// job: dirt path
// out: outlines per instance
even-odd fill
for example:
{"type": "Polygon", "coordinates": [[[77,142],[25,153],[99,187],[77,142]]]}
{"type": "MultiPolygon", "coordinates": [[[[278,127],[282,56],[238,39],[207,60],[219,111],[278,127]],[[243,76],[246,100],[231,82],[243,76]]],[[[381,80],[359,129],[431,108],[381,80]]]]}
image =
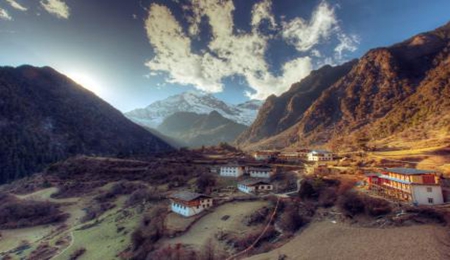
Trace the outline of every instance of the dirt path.
{"type": "Polygon", "coordinates": [[[330,222],[318,222],[312,224],[289,242],[280,248],[267,253],[254,256],[246,259],[253,260],[266,260],[277,259],[281,255],[286,255],[288,260],[295,259],[315,259],[332,260],[373,259],[377,260],[390,259],[420,260],[423,259],[433,260],[448,259],[449,246],[441,243],[449,238],[444,227],[427,225],[384,229],[368,228],[361,228],[339,223],[334,224],[330,222]]]}

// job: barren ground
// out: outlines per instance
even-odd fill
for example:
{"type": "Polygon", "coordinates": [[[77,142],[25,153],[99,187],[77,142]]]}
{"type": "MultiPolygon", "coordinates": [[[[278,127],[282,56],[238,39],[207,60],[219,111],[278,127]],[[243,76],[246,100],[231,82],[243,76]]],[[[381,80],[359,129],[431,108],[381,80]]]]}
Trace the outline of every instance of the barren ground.
{"type": "Polygon", "coordinates": [[[279,256],[284,254],[290,259],[319,259],[324,260],[328,259],[332,260],[340,259],[344,260],[359,259],[384,260],[385,259],[401,259],[416,260],[426,259],[431,260],[450,259],[450,248],[448,231],[444,227],[431,225],[414,226],[382,229],[372,228],[363,228],[340,223],[335,224],[329,221],[311,223],[303,232],[296,235],[291,241],[279,248],[270,252],[258,255],[248,258],[250,260],[265,260],[278,259],[279,256]]]}

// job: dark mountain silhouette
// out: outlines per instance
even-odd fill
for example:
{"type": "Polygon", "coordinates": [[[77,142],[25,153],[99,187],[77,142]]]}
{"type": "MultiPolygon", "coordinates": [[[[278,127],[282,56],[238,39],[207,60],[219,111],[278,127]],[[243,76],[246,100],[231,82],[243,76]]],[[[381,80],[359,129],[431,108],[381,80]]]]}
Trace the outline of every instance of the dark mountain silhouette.
{"type": "Polygon", "coordinates": [[[121,113],[89,91],[83,88],[65,76],[48,67],[38,68],[30,66],[22,66],[17,68],[7,67],[0,67],[0,183],[11,181],[38,171],[50,163],[78,154],[101,156],[141,156],[171,150],[170,146],[144,129],[125,118],[121,113]]]}

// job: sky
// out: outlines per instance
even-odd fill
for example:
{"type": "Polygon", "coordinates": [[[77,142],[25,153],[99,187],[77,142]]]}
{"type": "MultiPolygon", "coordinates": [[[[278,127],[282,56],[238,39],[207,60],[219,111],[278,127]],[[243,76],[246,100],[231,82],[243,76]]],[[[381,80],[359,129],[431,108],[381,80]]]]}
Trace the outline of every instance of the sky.
{"type": "Polygon", "coordinates": [[[418,33],[428,31],[445,24],[450,20],[450,0],[425,1],[421,0],[196,0],[0,0],[0,66],[19,66],[25,64],[37,66],[50,66],[67,75],[123,112],[146,106],[153,102],[185,91],[194,90],[210,93],[229,103],[236,104],[252,99],[263,99],[272,94],[279,95],[288,90],[291,84],[300,80],[325,64],[336,65],[361,56],[370,49],[390,45],[404,40],[418,33]]]}

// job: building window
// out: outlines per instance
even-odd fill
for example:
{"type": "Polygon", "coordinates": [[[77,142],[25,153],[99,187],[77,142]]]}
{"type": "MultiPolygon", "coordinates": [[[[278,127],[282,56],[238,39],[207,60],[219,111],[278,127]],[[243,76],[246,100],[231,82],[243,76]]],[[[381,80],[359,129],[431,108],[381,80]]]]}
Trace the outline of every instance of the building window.
{"type": "Polygon", "coordinates": [[[432,192],[432,187],[427,187],[427,192],[432,192]]]}
{"type": "Polygon", "coordinates": [[[428,198],[428,203],[430,204],[434,204],[434,199],[432,198],[428,198]]]}

